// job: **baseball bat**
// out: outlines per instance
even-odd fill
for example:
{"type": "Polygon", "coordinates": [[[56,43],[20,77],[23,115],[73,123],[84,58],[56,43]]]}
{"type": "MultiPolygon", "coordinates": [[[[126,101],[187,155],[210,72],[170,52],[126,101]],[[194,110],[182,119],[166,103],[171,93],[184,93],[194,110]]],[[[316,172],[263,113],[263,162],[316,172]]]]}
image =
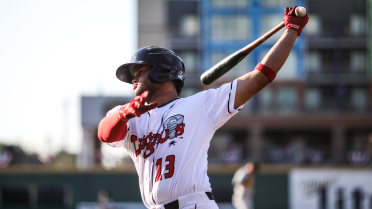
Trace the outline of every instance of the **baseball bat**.
{"type": "Polygon", "coordinates": [[[229,55],[225,58],[210,68],[201,75],[200,79],[203,84],[208,85],[215,81],[230,70],[244,59],[248,54],[278,31],[284,27],[286,23],[282,22],[258,38],[254,41],[242,48],[229,55]]]}

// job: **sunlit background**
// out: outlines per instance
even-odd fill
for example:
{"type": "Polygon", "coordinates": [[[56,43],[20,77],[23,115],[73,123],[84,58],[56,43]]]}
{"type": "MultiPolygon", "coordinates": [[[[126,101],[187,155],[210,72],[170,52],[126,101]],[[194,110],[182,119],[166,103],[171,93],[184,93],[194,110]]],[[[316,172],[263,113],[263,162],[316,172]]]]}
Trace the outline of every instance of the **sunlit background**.
{"type": "Polygon", "coordinates": [[[112,148],[100,143],[96,135],[98,123],[107,111],[116,105],[128,102],[132,97],[131,86],[118,80],[114,74],[118,66],[128,61],[135,50],[148,45],[163,46],[173,50],[182,57],[186,67],[185,86],[181,96],[186,97],[207,88],[213,88],[253,69],[279,37],[282,31],[277,33],[254,51],[231,71],[210,86],[201,85],[199,78],[201,73],[234,51],[241,48],[281,22],[285,6],[301,5],[306,7],[311,17],[308,25],[297,41],[287,61],[274,82],[248,103],[243,110],[220,129],[213,138],[209,152],[209,173],[216,200],[221,208],[231,208],[231,178],[237,168],[246,162],[253,161],[263,164],[255,185],[255,209],[273,208],[366,209],[372,207],[372,78],[370,58],[370,0],[106,0],[79,0],[0,0],[0,168],[0,208],[95,208],[99,202],[108,200],[113,208],[143,208],[133,164],[124,150],[112,148]]]}
{"type": "Polygon", "coordinates": [[[113,76],[118,65],[127,60],[136,48],[137,33],[136,2],[132,0],[126,1],[52,1],[40,0],[24,1],[20,0],[10,1],[0,1],[0,42],[1,96],[0,111],[1,115],[0,134],[1,142],[22,147],[25,151],[44,155],[53,154],[63,149],[75,154],[79,153],[81,149],[82,128],[80,120],[80,95],[124,95],[130,93],[125,86],[115,80],[113,76]]]}

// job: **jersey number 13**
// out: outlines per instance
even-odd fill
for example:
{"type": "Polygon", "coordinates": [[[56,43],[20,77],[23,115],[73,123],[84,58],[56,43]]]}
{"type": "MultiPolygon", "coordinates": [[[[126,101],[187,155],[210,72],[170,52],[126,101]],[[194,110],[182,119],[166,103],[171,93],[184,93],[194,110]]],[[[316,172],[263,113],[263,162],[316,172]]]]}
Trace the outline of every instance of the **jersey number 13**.
{"type": "MultiPolygon", "coordinates": [[[[165,159],[164,164],[165,168],[164,168],[164,179],[166,179],[172,177],[174,174],[174,170],[175,156],[173,155],[168,155],[165,159]]],[[[156,162],[156,175],[155,182],[162,180],[162,175],[161,171],[163,170],[162,168],[163,164],[163,158],[159,158],[156,162]]]]}

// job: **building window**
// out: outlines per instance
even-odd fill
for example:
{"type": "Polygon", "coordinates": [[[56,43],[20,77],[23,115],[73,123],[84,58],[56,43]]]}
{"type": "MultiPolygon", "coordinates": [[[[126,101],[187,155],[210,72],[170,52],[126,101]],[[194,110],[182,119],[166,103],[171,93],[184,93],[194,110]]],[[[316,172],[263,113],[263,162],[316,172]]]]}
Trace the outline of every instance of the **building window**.
{"type": "Polygon", "coordinates": [[[351,91],[351,105],[353,109],[361,111],[366,109],[367,107],[367,93],[365,89],[358,87],[360,88],[356,87],[358,88],[353,88],[351,91]]]}
{"type": "Polygon", "coordinates": [[[194,15],[186,15],[181,19],[180,30],[180,34],[184,35],[186,37],[194,38],[198,36],[199,32],[199,27],[200,29],[199,22],[200,22],[199,18],[194,15]]]}
{"type": "Polygon", "coordinates": [[[308,88],[310,89],[306,89],[305,96],[305,105],[306,109],[311,110],[317,110],[319,107],[321,102],[321,98],[320,91],[318,89],[314,88],[308,88]]]}
{"type": "Polygon", "coordinates": [[[262,112],[270,112],[271,109],[272,111],[272,91],[270,87],[268,86],[263,89],[262,90],[259,94],[260,105],[258,106],[261,108],[262,112]]]}
{"type": "Polygon", "coordinates": [[[249,0],[212,0],[212,6],[218,8],[235,7],[239,8],[246,7],[251,4],[251,1],[249,0]]]}
{"type": "Polygon", "coordinates": [[[290,53],[285,63],[284,64],[281,69],[283,69],[278,73],[277,78],[277,80],[284,79],[289,79],[293,80],[298,78],[298,63],[297,63],[299,59],[298,57],[299,57],[298,53],[294,53],[297,51],[292,51],[292,53],[290,53]]]}
{"type": "Polygon", "coordinates": [[[307,68],[309,72],[310,73],[315,72],[319,72],[321,70],[322,66],[321,54],[317,51],[309,51],[307,54],[307,60],[306,58],[307,64],[307,68]]]}
{"type": "Polygon", "coordinates": [[[280,87],[278,93],[278,105],[279,109],[278,109],[280,113],[294,113],[297,106],[297,93],[294,87],[280,87]]]}
{"type": "MultiPolygon", "coordinates": [[[[279,23],[278,20],[280,21],[283,17],[283,15],[282,14],[268,15],[270,14],[265,14],[261,16],[260,34],[264,34],[273,28],[279,23]]],[[[266,43],[271,43],[275,42],[280,39],[279,38],[283,34],[279,32],[277,33],[276,33],[271,37],[264,42],[266,43]]]]}
{"type": "Polygon", "coordinates": [[[190,51],[182,51],[184,52],[179,52],[179,56],[181,57],[183,61],[185,66],[186,74],[197,72],[199,71],[200,65],[199,66],[200,60],[199,56],[197,53],[190,51]]]}
{"type": "Polygon", "coordinates": [[[352,51],[350,55],[350,67],[352,72],[361,72],[365,71],[366,67],[366,61],[367,63],[366,57],[366,53],[365,53],[361,51],[352,51]]]}
{"type": "Polygon", "coordinates": [[[311,19],[310,17],[306,27],[305,28],[306,33],[309,35],[321,35],[321,20],[318,15],[312,14],[311,15],[311,19]]]}
{"type": "Polygon", "coordinates": [[[351,35],[356,36],[360,36],[366,34],[366,23],[365,16],[363,15],[358,14],[354,14],[350,16],[350,31],[351,35]]]}
{"type": "Polygon", "coordinates": [[[248,39],[250,39],[251,35],[251,33],[249,33],[249,29],[252,28],[251,19],[249,18],[245,15],[237,15],[233,16],[213,16],[211,22],[212,25],[211,30],[211,39],[214,41],[242,41],[248,39]]]}

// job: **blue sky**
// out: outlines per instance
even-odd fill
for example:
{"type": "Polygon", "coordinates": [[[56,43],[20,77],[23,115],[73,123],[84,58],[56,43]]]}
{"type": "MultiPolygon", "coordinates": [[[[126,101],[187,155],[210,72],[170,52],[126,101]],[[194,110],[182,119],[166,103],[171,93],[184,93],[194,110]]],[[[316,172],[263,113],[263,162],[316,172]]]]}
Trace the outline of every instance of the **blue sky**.
{"type": "Polygon", "coordinates": [[[7,143],[22,146],[26,151],[44,154],[51,154],[63,148],[75,153],[80,152],[82,135],[80,120],[80,95],[94,95],[117,96],[131,93],[131,87],[117,80],[115,76],[116,68],[121,64],[128,61],[131,55],[136,49],[136,0],[0,0],[0,98],[0,143],[7,143]]]}

